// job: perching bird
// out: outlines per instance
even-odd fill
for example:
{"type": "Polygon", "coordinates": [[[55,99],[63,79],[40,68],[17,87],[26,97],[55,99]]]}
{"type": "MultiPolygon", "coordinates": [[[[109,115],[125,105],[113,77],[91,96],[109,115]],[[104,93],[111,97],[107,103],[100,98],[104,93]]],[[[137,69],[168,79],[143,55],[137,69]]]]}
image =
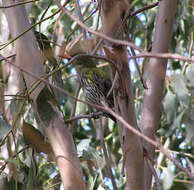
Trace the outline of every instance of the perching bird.
{"type": "MultiPolygon", "coordinates": [[[[107,94],[108,94],[111,87],[112,87],[112,83],[109,77],[107,72],[101,69],[96,67],[96,63],[94,58],[89,57],[85,56],[87,57],[81,57],[77,59],[74,63],[78,76],[79,81],[81,85],[86,101],[91,102],[89,103],[100,105],[103,100],[110,108],[114,108],[114,104],[113,93],[111,93],[107,98],[107,94]]],[[[83,54],[89,52],[92,47],[94,42],[90,39],[85,39],[83,40],[79,40],[76,44],[75,42],[73,46],[74,47],[70,48],[67,47],[67,53],[72,57],[79,54],[83,54]]],[[[116,121],[114,117],[108,113],[104,113],[105,116],[109,117],[114,121],[116,121]]]]}
{"type": "MultiPolygon", "coordinates": [[[[55,69],[58,65],[58,63],[54,55],[52,46],[50,45],[50,41],[47,36],[40,32],[36,31],[34,31],[34,34],[37,40],[38,44],[39,47],[43,56],[45,62],[48,61],[48,63],[49,67],[55,69]]],[[[65,87],[64,86],[61,76],[61,71],[57,71],[52,77],[53,81],[53,84],[61,88],[65,87]]],[[[53,91],[55,95],[55,99],[56,99],[59,105],[64,102],[65,98],[64,94],[59,91],[58,89],[54,88],[53,87],[53,91]]]]}

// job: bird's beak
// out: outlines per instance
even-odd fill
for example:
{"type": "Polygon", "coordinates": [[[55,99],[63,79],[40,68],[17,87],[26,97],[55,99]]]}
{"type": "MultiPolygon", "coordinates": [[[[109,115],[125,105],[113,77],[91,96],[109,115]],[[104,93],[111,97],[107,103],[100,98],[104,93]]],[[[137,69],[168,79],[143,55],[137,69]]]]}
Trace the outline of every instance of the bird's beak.
{"type": "Polygon", "coordinates": [[[72,58],[71,55],[66,52],[64,55],[59,55],[60,58],[64,58],[70,60],[72,58]]]}

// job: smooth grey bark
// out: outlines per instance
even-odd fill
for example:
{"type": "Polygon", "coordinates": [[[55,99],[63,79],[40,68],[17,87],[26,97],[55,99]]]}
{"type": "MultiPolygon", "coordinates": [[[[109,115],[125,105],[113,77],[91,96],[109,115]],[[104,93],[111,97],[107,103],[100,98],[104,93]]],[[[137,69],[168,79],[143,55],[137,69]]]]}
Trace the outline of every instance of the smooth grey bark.
{"type": "MultiPolygon", "coordinates": [[[[40,85],[36,87],[34,91],[29,95],[33,102],[32,106],[36,114],[39,118],[41,125],[47,135],[53,149],[57,163],[58,164],[64,188],[69,190],[86,189],[83,179],[82,171],[80,163],[76,153],[75,144],[74,146],[72,135],[64,124],[59,115],[54,111],[53,107],[50,103],[48,97],[43,95],[48,95],[49,91],[47,87],[43,82],[40,85]],[[48,108],[52,111],[53,115],[48,119],[46,115],[41,108],[48,108]],[[46,92],[48,94],[43,94],[46,92]]],[[[23,72],[25,82],[29,91],[33,84],[38,81],[36,77],[41,77],[45,75],[44,69],[42,64],[43,60],[37,46],[37,43],[34,35],[31,30],[23,35],[14,42],[16,50],[16,65],[29,73],[23,72]],[[34,78],[31,74],[35,76],[34,78]]],[[[23,32],[30,27],[27,14],[24,6],[17,6],[5,10],[5,12],[8,22],[12,37],[14,38],[23,32]]],[[[17,1],[11,0],[3,0],[3,5],[20,2],[22,2],[18,0],[17,1]]]]}
{"type": "MultiPolygon", "coordinates": [[[[147,81],[146,81],[148,88],[145,93],[142,112],[141,124],[140,124],[144,134],[152,139],[155,139],[155,135],[159,125],[160,121],[161,108],[163,95],[165,78],[166,75],[167,59],[160,59],[152,58],[149,63],[147,72],[146,70],[147,81]]],[[[156,20],[154,36],[151,53],[168,53],[169,49],[175,16],[176,8],[177,4],[177,0],[162,0],[159,4],[156,20]]],[[[145,167],[146,185],[146,190],[150,190],[152,182],[152,173],[148,166],[145,163],[145,167]]],[[[154,153],[155,149],[152,145],[145,143],[150,156],[154,159],[154,153]]]]}
{"type": "MultiPolygon", "coordinates": [[[[114,60],[116,66],[119,71],[115,70],[115,68],[111,66],[113,81],[116,81],[114,87],[114,96],[115,112],[119,115],[123,117],[130,125],[137,129],[137,123],[135,111],[133,91],[130,70],[128,64],[128,59],[127,52],[125,47],[118,47],[114,48],[114,44],[106,42],[107,46],[109,46],[105,48],[106,55],[109,59],[114,60]],[[120,76],[118,72],[122,73],[120,76]]],[[[144,168],[143,147],[140,138],[133,133],[128,129],[121,123],[117,122],[119,130],[120,140],[122,146],[123,154],[123,162],[124,172],[126,175],[126,190],[144,190],[145,185],[144,168]]],[[[102,32],[110,37],[122,39],[123,37],[122,18],[124,14],[126,14],[130,7],[129,1],[123,0],[119,1],[109,0],[103,0],[102,3],[101,15],[102,21],[102,32]]]]}

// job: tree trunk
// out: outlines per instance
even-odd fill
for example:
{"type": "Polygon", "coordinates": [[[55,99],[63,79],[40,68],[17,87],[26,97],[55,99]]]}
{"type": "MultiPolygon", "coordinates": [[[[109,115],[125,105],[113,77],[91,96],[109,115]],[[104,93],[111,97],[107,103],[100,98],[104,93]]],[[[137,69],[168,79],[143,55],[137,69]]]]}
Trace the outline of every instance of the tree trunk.
{"type": "MultiPolygon", "coordinates": [[[[52,147],[55,154],[56,160],[60,171],[63,184],[65,189],[77,190],[78,189],[85,189],[85,185],[83,179],[82,171],[79,160],[77,157],[75,147],[73,140],[72,135],[66,127],[58,114],[54,110],[47,97],[50,93],[49,88],[43,83],[39,84],[30,95],[29,93],[30,98],[33,102],[32,106],[38,118],[40,123],[48,137],[52,147]],[[44,112],[49,110],[49,112],[44,112]]],[[[33,32],[29,31],[23,35],[15,41],[16,55],[16,65],[22,69],[24,77],[28,90],[30,90],[33,84],[37,81],[37,77],[41,77],[45,74],[43,66],[42,61],[43,60],[39,51],[37,45],[33,32]],[[23,72],[27,71],[28,73],[23,72]]],[[[8,22],[12,37],[14,38],[23,32],[30,27],[26,11],[24,6],[19,6],[10,8],[5,10],[5,12],[8,22]]],[[[3,5],[20,2],[22,1],[7,0],[3,0],[3,5]]]]}
{"type": "MultiPolygon", "coordinates": [[[[115,62],[117,69],[115,67],[111,67],[112,73],[113,81],[116,81],[114,87],[114,100],[115,110],[117,114],[121,116],[132,126],[137,129],[137,122],[135,113],[133,92],[132,91],[132,87],[130,71],[128,64],[128,60],[126,48],[106,42],[109,48],[105,48],[106,56],[115,62]],[[119,75],[120,72],[123,75],[119,75]]],[[[122,146],[123,154],[123,166],[125,169],[126,177],[127,177],[125,189],[130,190],[144,190],[144,180],[145,180],[143,171],[144,167],[143,154],[143,149],[139,137],[133,134],[130,130],[125,128],[120,122],[117,122],[119,129],[120,137],[120,141],[122,146]]],[[[129,5],[129,1],[121,0],[123,1],[104,0],[102,3],[101,17],[102,19],[102,31],[107,35],[113,38],[123,38],[123,30],[122,21],[124,14],[126,14],[130,7],[129,5]]]]}
{"type": "MultiPolygon", "coordinates": [[[[145,93],[142,112],[141,125],[144,134],[152,139],[155,139],[155,135],[159,125],[160,120],[161,108],[161,103],[163,96],[164,84],[166,72],[167,63],[167,59],[160,59],[152,58],[149,63],[147,73],[146,72],[147,78],[147,83],[148,89],[145,93]]],[[[155,27],[154,38],[152,46],[152,53],[167,53],[169,49],[170,41],[173,28],[173,24],[176,10],[177,0],[162,0],[159,4],[155,27]]],[[[147,190],[151,189],[152,179],[152,172],[145,163],[145,165],[146,187],[147,190]]],[[[145,143],[150,156],[154,159],[154,153],[155,149],[152,145],[145,143]]]]}

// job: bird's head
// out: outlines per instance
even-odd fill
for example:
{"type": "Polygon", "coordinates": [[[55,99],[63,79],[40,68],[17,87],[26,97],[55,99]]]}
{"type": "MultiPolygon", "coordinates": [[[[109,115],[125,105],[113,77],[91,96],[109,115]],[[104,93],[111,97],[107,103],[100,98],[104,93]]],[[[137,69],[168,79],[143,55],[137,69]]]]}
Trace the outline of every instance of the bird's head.
{"type": "Polygon", "coordinates": [[[94,48],[96,44],[95,40],[91,38],[81,39],[81,37],[79,37],[75,39],[70,42],[66,47],[66,51],[70,56],[74,56],[78,54],[90,53],[94,48]]]}
{"type": "MultiPolygon", "coordinates": [[[[69,58],[69,59],[77,55],[85,54],[90,53],[91,53],[94,48],[96,44],[95,40],[91,38],[81,39],[81,37],[73,40],[67,45],[65,52],[65,58],[69,58]]],[[[80,68],[81,70],[85,68],[92,68],[96,67],[96,64],[94,60],[90,57],[84,56],[85,57],[80,57],[76,59],[75,64],[75,66],[78,72],[80,68]]]]}

